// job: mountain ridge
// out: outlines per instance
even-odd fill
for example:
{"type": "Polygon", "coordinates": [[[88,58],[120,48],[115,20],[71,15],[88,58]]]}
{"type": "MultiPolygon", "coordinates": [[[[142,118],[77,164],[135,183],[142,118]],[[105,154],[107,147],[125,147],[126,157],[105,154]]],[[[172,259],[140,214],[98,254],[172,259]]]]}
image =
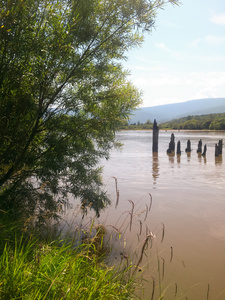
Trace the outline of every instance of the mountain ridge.
{"type": "Polygon", "coordinates": [[[225,112],[225,98],[206,98],[202,99],[191,100],[183,102],[168,104],[156,106],[140,108],[132,112],[132,115],[129,121],[130,124],[137,123],[137,122],[144,123],[148,120],[153,121],[155,118],[158,123],[166,122],[171,120],[189,116],[190,115],[201,115],[215,113],[221,113],[225,112]]]}

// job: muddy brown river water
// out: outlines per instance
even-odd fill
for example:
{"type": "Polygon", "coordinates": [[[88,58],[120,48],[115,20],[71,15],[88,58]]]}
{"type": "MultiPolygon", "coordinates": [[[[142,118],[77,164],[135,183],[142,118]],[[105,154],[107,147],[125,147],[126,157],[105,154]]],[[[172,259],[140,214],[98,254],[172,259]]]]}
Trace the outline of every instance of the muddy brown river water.
{"type": "Polygon", "coordinates": [[[225,150],[223,146],[223,157],[215,158],[215,145],[221,138],[225,143],[225,132],[214,132],[172,131],[175,135],[175,142],[181,140],[181,156],[168,156],[166,152],[170,139],[171,131],[159,131],[159,150],[158,155],[152,155],[152,131],[123,131],[117,134],[117,139],[124,144],[122,150],[112,150],[110,160],[104,163],[103,177],[105,184],[105,188],[109,193],[113,201],[112,206],[102,215],[102,219],[108,224],[116,224],[119,228],[123,220],[127,219],[123,226],[127,223],[125,239],[127,248],[133,253],[144,243],[146,232],[139,237],[141,223],[144,231],[148,228],[156,237],[152,239],[155,246],[145,252],[150,254],[144,257],[141,266],[146,267],[145,276],[148,281],[145,285],[145,292],[142,299],[151,299],[153,280],[155,280],[155,287],[154,300],[159,292],[159,281],[164,299],[216,299],[221,300],[225,299],[225,150]],[[199,156],[196,152],[199,139],[202,139],[203,146],[207,145],[206,157],[199,156]],[[119,203],[116,210],[113,206],[116,200],[115,189],[115,180],[113,176],[117,178],[119,194],[119,203]],[[132,204],[129,200],[134,202],[134,213],[131,232],[129,226],[132,204]],[[192,151],[189,156],[184,152],[190,138],[192,151]],[[152,203],[151,208],[146,218],[146,211],[150,206],[150,193],[152,197],[152,203]],[[161,244],[163,229],[165,233],[161,244]]]}
{"type": "Polygon", "coordinates": [[[152,154],[152,131],[122,131],[117,134],[117,139],[124,144],[121,150],[111,150],[111,155],[109,161],[102,161],[105,188],[112,200],[111,206],[102,213],[99,222],[104,224],[108,229],[122,232],[122,238],[112,243],[118,251],[112,254],[110,263],[116,264],[122,254],[130,256],[136,265],[140,257],[142,247],[148,233],[153,235],[139,265],[140,272],[146,281],[143,281],[144,292],[140,292],[141,299],[159,299],[160,295],[169,300],[174,299],[209,300],[214,299],[225,300],[225,150],[223,145],[223,156],[215,158],[215,145],[221,138],[225,144],[225,132],[170,131],[159,131],[159,150],[158,155],[152,154]],[[181,140],[181,156],[173,155],[168,156],[166,152],[172,132],[175,134],[175,142],[181,140]],[[199,156],[196,152],[199,139],[207,147],[206,157],[199,156]],[[190,138],[192,151],[190,155],[184,152],[190,138]],[[115,177],[117,181],[117,188],[119,192],[119,200],[117,208],[115,208],[117,198],[115,184],[115,177]]]}

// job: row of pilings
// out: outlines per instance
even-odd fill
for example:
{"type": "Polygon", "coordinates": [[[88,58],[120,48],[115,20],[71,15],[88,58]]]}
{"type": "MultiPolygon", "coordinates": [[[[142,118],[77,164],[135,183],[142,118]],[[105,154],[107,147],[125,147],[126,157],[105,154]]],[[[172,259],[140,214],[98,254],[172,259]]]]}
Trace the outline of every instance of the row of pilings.
{"type": "MultiPolygon", "coordinates": [[[[158,144],[159,128],[158,128],[156,120],[154,120],[153,127],[153,142],[152,151],[154,152],[158,152],[158,144]]],[[[175,137],[173,133],[172,132],[171,136],[168,149],[167,150],[167,154],[174,153],[175,151],[175,137]]],[[[219,140],[218,144],[215,144],[215,155],[216,157],[222,155],[223,141],[221,140],[223,139],[219,140]]],[[[200,139],[198,143],[197,153],[203,155],[201,156],[206,156],[207,146],[205,144],[202,152],[202,140],[200,139]]],[[[186,153],[190,153],[192,151],[191,146],[191,142],[189,139],[187,142],[187,146],[185,150],[186,153]]],[[[181,144],[179,140],[177,143],[177,147],[176,151],[177,155],[180,155],[181,153],[181,144]]]]}
{"type": "MultiPolygon", "coordinates": [[[[173,133],[172,132],[170,141],[169,146],[169,148],[167,150],[167,154],[170,154],[175,152],[175,137],[173,133]]],[[[204,145],[204,148],[202,152],[202,140],[199,140],[198,145],[197,153],[203,155],[201,156],[206,156],[207,146],[208,145],[204,145]]],[[[192,151],[191,146],[191,142],[189,139],[187,142],[187,146],[185,150],[186,153],[190,153],[192,151]]],[[[181,154],[181,144],[179,140],[177,143],[177,147],[176,154],[179,155],[181,154]]],[[[219,154],[221,154],[222,154],[222,139],[221,141],[220,139],[219,143],[221,146],[221,147],[219,147],[218,153],[219,153],[218,155],[215,152],[215,156],[219,156],[219,154]]]]}

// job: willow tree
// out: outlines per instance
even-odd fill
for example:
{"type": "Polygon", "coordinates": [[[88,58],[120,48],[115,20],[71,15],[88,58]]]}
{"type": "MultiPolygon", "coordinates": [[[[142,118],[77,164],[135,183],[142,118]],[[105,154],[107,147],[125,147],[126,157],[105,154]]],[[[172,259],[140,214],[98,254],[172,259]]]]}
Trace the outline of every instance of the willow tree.
{"type": "Polygon", "coordinates": [[[109,151],[116,144],[115,133],[121,123],[128,118],[130,113],[141,101],[140,93],[127,79],[127,73],[123,70],[121,62],[126,59],[125,55],[129,49],[140,45],[143,39],[143,33],[152,29],[157,11],[168,2],[178,4],[176,0],[172,1],[158,0],[152,1],[144,0],[2,0],[0,6],[0,154],[0,209],[8,212],[12,217],[42,213],[46,211],[56,212],[59,206],[68,201],[68,194],[80,198],[84,210],[87,206],[95,210],[97,214],[108,203],[108,198],[101,188],[100,170],[98,166],[99,158],[108,157],[109,151]]]}

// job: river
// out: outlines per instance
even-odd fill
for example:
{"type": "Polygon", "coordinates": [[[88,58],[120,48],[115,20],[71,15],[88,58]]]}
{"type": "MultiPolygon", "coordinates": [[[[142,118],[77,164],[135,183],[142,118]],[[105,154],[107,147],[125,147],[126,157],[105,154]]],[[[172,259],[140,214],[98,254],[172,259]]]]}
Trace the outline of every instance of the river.
{"type": "MultiPolygon", "coordinates": [[[[221,139],[225,140],[225,132],[172,131],[175,135],[175,143],[180,139],[182,155],[167,155],[166,151],[170,140],[171,131],[159,131],[159,150],[158,155],[152,153],[152,131],[120,131],[116,137],[124,146],[120,149],[112,149],[109,161],[103,161],[103,178],[105,189],[109,194],[112,200],[112,205],[101,215],[100,222],[123,233],[118,249],[138,262],[147,233],[156,236],[151,238],[154,246],[145,249],[145,255],[139,265],[140,270],[144,271],[144,278],[148,281],[144,285],[144,292],[141,296],[142,299],[151,299],[154,285],[154,300],[160,295],[164,295],[164,299],[190,299],[195,300],[210,299],[225,300],[225,153],[219,157],[215,158],[215,144],[221,139]],[[203,146],[207,145],[206,157],[200,156],[196,153],[198,142],[201,138],[203,146]],[[190,138],[192,151],[189,155],[184,151],[190,138]],[[115,183],[119,194],[117,208],[115,208],[117,199],[115,183]]],[[[112,263],[116,263],[118,252],[112,259],[112,263]]]]}

